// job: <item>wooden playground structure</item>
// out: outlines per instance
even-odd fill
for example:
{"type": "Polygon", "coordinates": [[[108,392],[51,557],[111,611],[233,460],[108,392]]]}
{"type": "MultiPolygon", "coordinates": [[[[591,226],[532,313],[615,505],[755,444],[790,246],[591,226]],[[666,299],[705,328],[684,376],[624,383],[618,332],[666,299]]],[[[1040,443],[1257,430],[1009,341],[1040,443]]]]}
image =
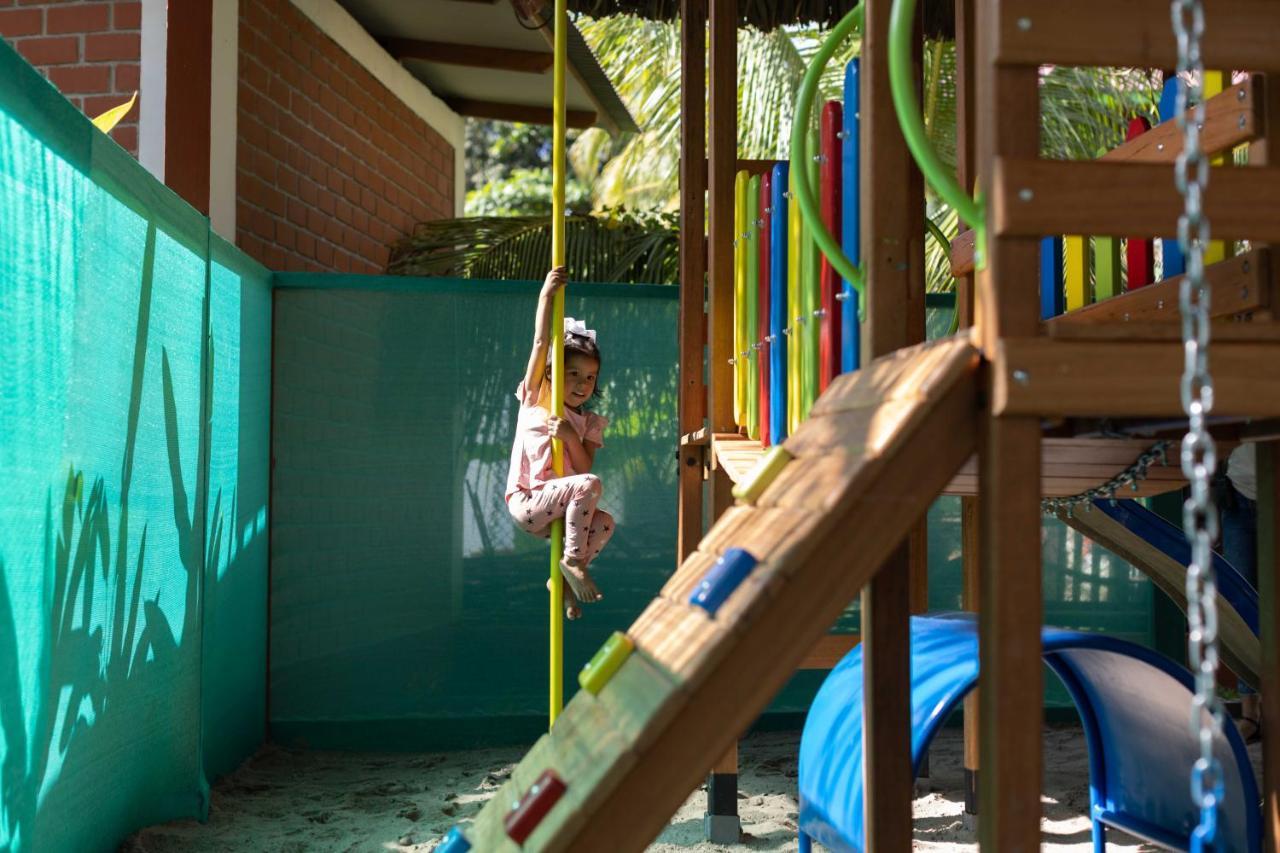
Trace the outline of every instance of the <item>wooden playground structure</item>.
{"type": "MultiPolygon", "coordinates": [[[[1171,69],[1177,60],[1167,1],[1045,3],[1034,0],[954,0],[959,93],[956,179],[985,198],[985,265],[975,265],[972,233],[952,245],[961,332],[925,344],[924,180],[905,143],[888,84],[891,0],[866,0],[860,63],[861,264],[866,284],[860,370],[837,375],[782,444],[790,460],[748,500],[733,499],[764,452],[735,411],[735,185],[739,171],[767,172],[736,157],[736,0],[682,0],[683,77],[679,568],[643,614],[601,656],[564,712],[466,833],[473,850],[642,850],[706,774],[736,773],[735,741],[798,667],[830,667],[850,645],[827,630],[855,596],[861,595],[865,695],[866,848],[910,850],[912,785],[909,697],[909,615],[926,607],[923,515],[939,494],[963,495],[967,604],[978,613],[982,641],[979,692],[966,703],[967,765],[979,779],[980,841],[986,850],[1026,851],[1039,848],[1042,702],[1041,499],[1073,496],[1114,480],[1160,440],[1177,440],[1186,430],[1179,390],[1183,363],[1176,280],[1143,281],[1143,247],[1175,233],[1182,202],[1172,179],[1182,140],[1174,122],[1159,124],[1091,163],[1041,159],[1039,74],[1045,64],[1171,69]],[[1066,235],[1066,305],[1046,312],[1040,286],[1045,235],[1066,235]],[[693,603],[736,548],[754,557],[719,601],[693,603]],[[1122,238],[1129,242],[1129,281],[1122,283],[1118,258],[1122,238]],[[1095,288],[1089,289],[1088,236],[1095,235],[1095,288]],[[704,489],[714,523],[703,535],[704,489]]],[[[1251,241],[1240,255],[1221,247],[1205,274],[1212,291],[1213,434],[1223,445],[1258,440],[1260,539],[1258,679],[1263,695],[1280,696],[1280,638],[1276,637],[1280,440],[1280,266],[1267,245],[1280,242],[1280,170],[1269,165],[1280,145],[1280,88],[1262,75],[1280,73],[1280,8],[1261,0],[1207,2],[1203,57],[1207,67],[1249,70],[1206,102],[1204,146],[1229,162],[1213,168],[1205,202],[1215,241],[1251,241]],[[1250,145],[1248,166],[1231,165],[1231,150],[1250,145]]],[[[1280,845],[1280,737],[1264,740],[1263,850],[1280,845]]],[[[1133,482],[1130,498],[1181,488],[1181,473],[1174,463],[1133,482]]],[[[1264,702],[1263,729],[1280,733],[1280,702],[1264,702]]]]}

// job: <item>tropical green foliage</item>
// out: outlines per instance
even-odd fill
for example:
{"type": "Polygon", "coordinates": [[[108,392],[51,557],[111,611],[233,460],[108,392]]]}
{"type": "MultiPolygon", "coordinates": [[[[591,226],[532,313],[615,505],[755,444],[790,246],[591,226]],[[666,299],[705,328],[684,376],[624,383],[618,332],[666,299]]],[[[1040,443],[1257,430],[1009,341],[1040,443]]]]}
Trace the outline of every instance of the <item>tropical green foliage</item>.
{"type": "MultiPolygon", "coordinates": [[[[545,274],[551,253],[551,231],[549,216],[474,217],[418,224],[414,234],[394,246],[388,271],[393,274],[489,279],[539,279],[545,274]]],[[[575,279],[582,281],[646,283],[674,283],[678,280],[679,250],[676,216],[662,213],[642,214],[608,210],[599,215],[577,214],[566,217],[566,262],[575,279]]]]}
{"type": "MultiPolygon", "coordinates": [[[[549,215],[552,209],[551,128],[538,125],[469,119],[466,124],[467,193],[464,211],[470,216],[500,216],[549,215]]],[[[569,210],[586,211],[592,208],[591,186],[574,175],[569,175],[566,185],[566,203],[569,210]]],[[[576,137],[576,131],[567,137],[570,145],[576,137]]]]}
{"type": "MultiPolygon", "coordinates": [[[[573,138],[570,148],[569,209],[679,210],[680,42],[678,23],[616,16],[597,19],[581,17],[576,22],[643,132],[613,138],[601,129],[587,129],[573,138]]],[[[1146,73],[1126,70],[1047,67],[1041,73],[1042,152],[1047,158],[1089,159],[1123,141],[1128,122],[1135,114],[1155,118],[1160,86],[1146,73]]],[[[765,33],[749,28],[739,30],[738,153],[743,158],[786,158],[796,95],[807,66],[825,34],[815,27],[784,27],[765,33]]],[[[471,172],[476,185],[468,198],[468,212],[492,216],[545,214],[549,209],[549,128],[476,122],[476,133],[469,132],[469,156],[473,134],[485,153],[471,172]]],[[[925,47],[921,99],[928,135],[945,163],[954,164],[956,145],[956,73],[954,44],[934,40],[925,47]]],[[[861,47],[853,38],[836,53],[820,82],[820,98],[842,98],[844,65],[861,47]]],[[[941,247],[930,239],[926,251],[927,287],[932,291],[951,289],[949,265],[941,247]]],[[[949,206],[931,197],[927,213],[950,239],[960,226],[949,206]]],[[[496,245],[526,247],[549,240],[547,234],[534,238],[529,221],[505,233],[496,245]]],[[[442,263],[456,269],[455,258],[420,233],[430,268],[442,263]]],[[[487,262],[491,268],[504,268],[508,260],[487,262]]],[[[403,267],[416,269],[421,260],[404,261],[403,267]]],[[[595,228],[601,240],[617,237],[595,228]]],[[[468,260],[462,265],[470,270],[481,262],[468,260]]],[[[449,237],[449,226],[441,226],[441,237],[449,237]]],[[[604,251],[603,241],[588,250],[604,251]]]]}

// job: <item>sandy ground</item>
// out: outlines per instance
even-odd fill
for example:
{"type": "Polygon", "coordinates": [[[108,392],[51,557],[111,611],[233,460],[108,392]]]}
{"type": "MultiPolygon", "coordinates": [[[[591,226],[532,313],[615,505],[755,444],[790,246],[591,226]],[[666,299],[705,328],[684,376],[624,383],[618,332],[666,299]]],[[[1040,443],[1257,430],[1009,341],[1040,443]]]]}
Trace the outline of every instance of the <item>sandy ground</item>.
{"type": "MultiPolygon", "coordinates": [[[[296,752],[269,746],[214,787],[210,820],[204,825],[187,820],[150,828],[128,839],[119,849],[128,853],[201,853],[217,851],[262,851],[271,853],[431,851],[453,824],[471,820],[507,777],[522,750],[502,749],[443,754],[367,754],[296,752]]],[[[768,851],[797,850],[795,781],[798,733],[753,735],[742,744],[739,805],[745,849],[768,851]]],[[[1079,727],[1049,727],[1044,736],[1045,764],[1043,850],[1090,852],[1086,748],[1079,727]]],[[[914,804],[916,850],[928,851],[975,851],[974,829],[963,816],[962,738],[959,729],[946,729],[936,738],[931,755],[931,777],[919,783],[914,804]]],[[[691,795],[649,850],[653,853],[684,851],[734,851],[701,840],[705,795],[701,790],[691,795]]],[[[1156,850],[1113,832],[1109,851],[1156,850]]],[[[1256,745],[1250,749],[1257,768],[1261,753],[1256,745]]]]}

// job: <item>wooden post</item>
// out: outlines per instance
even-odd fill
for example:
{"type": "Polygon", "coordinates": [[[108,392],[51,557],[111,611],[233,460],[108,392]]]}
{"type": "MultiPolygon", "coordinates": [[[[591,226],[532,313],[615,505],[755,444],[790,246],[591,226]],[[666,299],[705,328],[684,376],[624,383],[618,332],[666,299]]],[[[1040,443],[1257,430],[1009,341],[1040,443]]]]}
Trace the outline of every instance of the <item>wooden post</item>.
{"type": "Polygon", "coordinates": [[[733,356],[733,258],[734,186],[737,149],[737,105],[736,48],[737,0],[710,0],[709,150],[708,155],[709,220],[708,269],[708,358],[708,419],[711,432],[736,432],[732,405],[733,375],[730,360],[733,356]]]}
{"type": "MultiPolygon", "coordinates": [[[[1276,622],[1280,617],[1280,500],[1280,442],[1259,443],[1257,450],[1257,513],[1258,547],[1257,556],[1260,638],[1262,653],[1260,692],[1262,696],[1261,715],[1263,731],[1267,733],[1262,742],[1263,756],[1263,813],[1264,851],[1280,853],[1280,735],[1280,650],[1280,631],[1276,622]]],[[[1269,75],[1265,81],[1264,100],[1265,136],[1250,148],[1250,163],[1261,165],[1273,162],[1280,147],[1280,82],[1269,75]]],[[[1280,269],[1271,264],[1272,290],[1280,281],[1280,269]]]]}
{"type": "MultiPolygon", "coordinates": [[[[705,311],[706,260],[704,248],[705,228],[706,148],[705,92],[706,0],[681,0],[682,73],[681,132],[680,308],[679,323],[680,382],[679,391],[680,435],[692,434],[703,426],[706,416],[706,390],[703,379],[705,311]]],[[[703,485],[706,445],[687,445],[677,448],[679,473],[677,558],[680,563],[695,550],[702,533],[703,485]]]]}
{"type": "Polygon", "coordinates": [[[1276,623],[1280,616],[1280,543],[1277,536],[1280,523],[1280,442],[1259,443],[1257,450],[1258,546],[1257,556],[1260,638],[1262,651],[1261,678],[1261,729],[1268,734],[1262,741],[1263,759],[1263,813],[1264,849],[1273,853],[1280,849],[1280,738],[1275,733],[1280,731],[1280,632],[1276,623]]]}
{"type": "MultiPolygon", "coordinates": [[[[733,376],[730,360],[733,354],[733,241],[735,168],[737,160],[737,0],[710,0],[709,170],[708,323],[708,424],[711,432],[736,432],[733,414],[733,376]]],[[[709,841],[736,844],[739,838],[736,792],[737,747],[714,768],[708,780],[708,808],[704,831],[709,841]]],[[[713,519],[732,503],[732,484],[722,471],[715,472],[711,484],[713,519]]]]}
{"type": "MultiPolygon", "coordinates": [[[[974,57],[976,42],[974,0],[955,0],[956,41],[957,130],[956,139],[957,178],[961,187],[972,187],[975,175],[974,57]]],[[[976,611],[979,599],[978,503],[976,497],[961,497],[962,570],[963,608],[976,611]]],[[[974,690],[964,699],[964,758],[965,813],[972,815],[978,814],[978,773],[980,768],[978,735],[979,691],[974,690]]],[[[970,273],[957,280],[957,310],[960,330],[973,327],[975,315],[975,275],[970,273]]]]}
{"type": "MultiPolygon", "coordinates": [[[[867,278],[867,321],[862,339],[863,363],[924,339],[925,297],[923,261],[924,227],[923,181],[906,147],[890,95],[888,67],[888,34],[891,3],[886,0],[870,0],[866,3],[860,100],[864,146],[862,159],[863,260],[867,278]]],[[[912,575],[922,577],[927,567],[919,535],[909,535],[862,591],[862,632],[864,655],[864,721],[866,847],[875,850],[908,850],[912,843],[912,771],[910,720],[910,622],[912,575]]],[[[916,39],[914,79],[919,82],[921,44],[916,39]]]]}
{"type": "MultiPolygon", "coordinates": [[[[1037,417],[995,417],[988,407],[979,442],[980,581],[980,752],[981,756],[979,840],[983,849],[1028,853],[1039,850],[1040,825],[1042,686],[1041,640],[1040,465],[1041,427],[1037,417]]],[[[984,96],[977,108],[977,167],[982,185],[989,188],[997,156],[1039,157],[1039,99],[1037,67],[996,66],[995,58],[1002,4],[999,0],[979,0],[977,7],[977,88],[984,96]]],[[[1026,284],[1038,280],[1039,238],[1031,237],[989,239],[985,269],[978,272],[982,300],[978,308],[979,337],[990,358],[1002,336],[1035,336],[1039,330],[1039,294],[1026,284]]]]}
{"type": "Polygon", "coordinates": [[[186,2],[169,4],[167,28],[164,178],[166,184],[202,214],[208,216],[210,194],[211,100],[213,0],[190,0],[186,2]]]}

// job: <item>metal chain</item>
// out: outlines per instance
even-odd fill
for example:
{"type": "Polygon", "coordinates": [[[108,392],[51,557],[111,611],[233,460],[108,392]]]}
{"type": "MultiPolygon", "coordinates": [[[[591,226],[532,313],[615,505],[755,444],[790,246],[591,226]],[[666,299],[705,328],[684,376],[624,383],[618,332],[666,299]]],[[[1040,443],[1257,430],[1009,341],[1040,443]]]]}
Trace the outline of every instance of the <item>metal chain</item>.
{"type": "Polygon", "coordinates": [[[1064,513],[1069,517],[1073,517],[1077,509],[1090,512],[1094,501],[1104,499],[1116,501],[1121,490],[1127,487],[1132,491],[1138,491],[1140,483],[1145,480],[1151,467],[1158,462],[1162,466],[1167,464],[1167,451],[1172,442],[1160,441],[1144,452],[1130,465],[1107,481],[1073,496],[1044,498],[1040,503],[1044,515],[1055,516],[1064,513]]]}
{"type": "Polygon", "coordinates": [[[1178,240],[1186,259],[1186,271],[1179,292],[1185,362],[1181,386],[1182,405],[1190,423],[1181,447],[1181,465],[1192,491],[1184,506],[1184,528],[1193,553],[1186,577],[1189,660],[1195,679],[1195,694],[1191,709],[1191,729],[1199,744],[1199,756],[1191,772],[1191,794],[1200,816],[1190,844],[1194,852],[1213,848],[1217,829],[1217,808],[1223,796],[1223,771],[1213,752],[1215,734],[1221,731],[1224,713],[1216,691],[1216,675],[1219,661],[1216,586],[1210,548],[1219,531],[1210,482],[1217,465],[1215,444],[1205,425],[1213,406],[1213,385],[1208,362],[1210,332],[1209,293],[1204,280],[1204,254],[1211,230],[1203,208],[1203,195],[1209,179],[1209,160],[1200,142],[1205,115],[1203,92],[1204,66],[1200,45],[1204,30],[1203,0],[1171,0],[1171,16],[1177,43],[1179,80],[1177,114],[1184,145],[1176,163],[1176,185],[1184,200],[1184,212],[1178,222],[1178,240]]]}

